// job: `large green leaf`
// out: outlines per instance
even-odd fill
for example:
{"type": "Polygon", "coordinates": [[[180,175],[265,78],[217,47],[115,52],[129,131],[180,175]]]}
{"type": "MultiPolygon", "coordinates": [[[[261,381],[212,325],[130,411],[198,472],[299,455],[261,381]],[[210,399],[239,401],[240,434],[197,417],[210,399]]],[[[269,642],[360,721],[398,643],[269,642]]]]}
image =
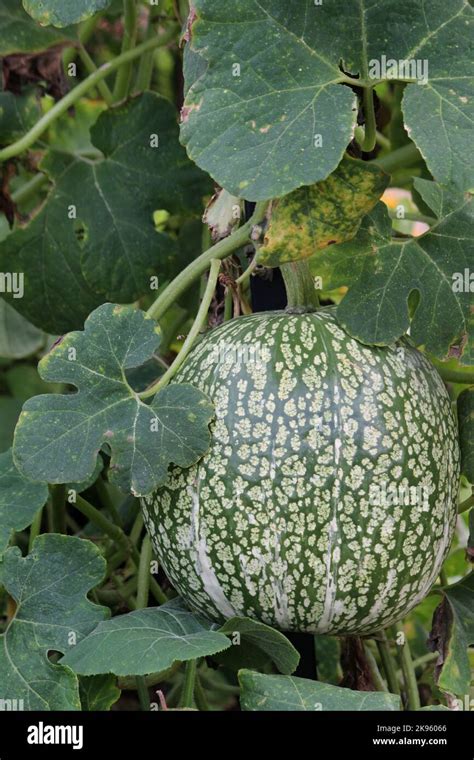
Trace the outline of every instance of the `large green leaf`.
{"type": "Polygon", "coordinates": [[[47,485],[43,483],[34,483],[25,479],[19,472],[14,464],[11,450],[0,454],[0,557],[7,546],[12,532],[22,530],[30,525],[36,513],[46,502],[48,495],[47,485]]]}
{"type": "Polygon", "coordinates": [[[0,0],[0,26],[1,30],[0,41],[0,55],[5,56],[17,53],[31,53],[40,52],[52,46],[64,43],[77,38],[76,32],[73,28],[60,30],[43,28],[35,23],[28,15],[22,7],[20,0],[0,0]]]}
{"type": "Polygon", "coordinates": [[[39,350],[45,341],[45,336],[43,332],[30,323],[1,298],[0,301],[0,356],[4,358],[17,359],[26,357],[39,350]]]}
{"type": "Polygon", "coordinates": [[[465,290],[458,292],[453,286],[457,274],[462,275],[469,264],[474,237],[472,198],[436,186],[441,198],[441,214],[438,221],[426,234],[417,238],[395,239],[391,237],[392,226],[386,207],[381,203],[363,220],[358,233],[351,241],[330,247],[314,255],[310,261],[312,274],[322,277],[326,289],[345,285],[351,288],[338,308],[338,319],[352,335],[363,342],[384,345],[389,344],[406,332],[409,327],[412,339],[440,358],[445,358],[451,350],[458,355],[464,350],[467,356],[470,349],[465,347],[470,331],[470,293],[465,290]],[[419,303],[410,321],[409,297],[413,290],[420,293],[419,303]]]}
{"type": "Polygon", "coordinates": [[[443,589],[443,600],[436,610],[433,619],[433,626],[430,636],[430,649],[439,651],[439,656],[436,665],[438,687],[442,690],[461,697],[469,693],[472,676],[468,654],[468,646],[474,646],[474,571],[459,582],[443,589]]]}
{"type": "Polygon", "coordinates": [[[70,333],[53,348],[39,363],[39,373],[44,380],[74,384],[80,392],[70,395],[47,394],[35,397],[25,403],[15,434],[14,455],[17,466],[27,477],[52,483],[64,483],[85,481],[92,476],[100,447],[106,443],[111,451],[110,480],[123,489],[140,496],[151,492],[166,479],[168,466],[172,462],[183,467],[189,466],[205,453],[210,441],[208,426],[213,414],[213,406],[202,392],[189,384],[171,384],[156,394],[150,405],[144,403],[126,381],[125,371],[139,366],[151,357],[159,344],[158,328],[155,322],[134,307],[105,304],[89,315],[83,332],[70,333]]]}
{"type": "Polygon", "coordinates": [[[3,271],[24,271],[24,298],[15,300],[8,293],[4,296],[15,308],[37,325],[53,333],[60,333],[78,327],[94,307],[105,300],[129,303],[150,292],[151,278],[157,275],[165,279],[178,248],[172,237],[155,229],[152,213],[160,207],[171,212],[201,210],[201,195],[208,189],[208,179],[187,159],[184,149],[179,145],[175,111],[170,103],[154,93],[145,93],[121,106],[102,113],[90,131],[92,143],[99,153],[96,159],[79,155],[55,152],[48,155],[40,167],[53,179],[54,185],[42,210],[28,226],[13,233],[2,246],[0,266],[3,271]]]}
{"type": "Polygon", "coordinates": [[[38,536],[32,551],[26,558],[22,558],[20,550],[15,547],[7,551],[0,566],[0,581],[16,602],[16,611],[5,632],[0,637],[0,699],[23,700],[25,710],[80,710],[78,679],[69,669],[52,663],[48,658],[49,651],[67,652],[71,646],[89,633],[108,615],[109,611],[90,602],[86,597],[86,592],[101,581],[106,565],[98,550],[90,541],[51,534],[38,536]]]}
{"type": "Polygon", "coordinates": [[[162,671],[168,668],[176,661],[184,661],[210,655],[228,648],[232,644],[224,634],[209,630],[209,623],[185,609],[179,600],[174,600],[159,607],[135,611],[99,624],[89,636],[68,652],[61,662],[82,675],[91,675],[112,673],[119,676],[145,675],[162,671]]]}
{"type": "Polygon", "coordinates": [[[418,143],[435,178],[442,182],[455,181],[465,189],[474,185],[472,163],[463,159],[468,152],[472,125],[472,76],[469,40],[473,13],[466,0],[431,0],[428,8],[425,0],[346,0],[342,12],[340,0],[289,0],[194,0],[189,34],[191,50],[208,64],[187,65],[188,89],[182,116],[182,138],[191,157],[231,193],[253,200],[279,197],[300,186],[311,184],[327,177],[338,165],[355,129],[357,104],[353,91],[341,83],[372,86],[376,80],[391,79],[392,70],[375,72],[374,61],[383,64],[382,58],[429,63],[429,84],[422,86],[414,83],[421,78],[414,72],[397,72],[397,78],[408,82],[405,99],[406,126],[418,143]]]}
{"type": "Polygon", "coordinates": [[[109,6],[112,0],[23,0],[23,5],[25,9],[37,22],[43,26],[48,26],[63,27],[80,22],[86,19],[109,6]]]}
{"type": "Polygon", "coordinates": [[[240,667],[245,667],[246,658],[251,662],[255,656],[263,655],[263,659],[273,663],[282,674],[291,674],[298,665],[300,657],[298,652],[284,635],[278,631],[264,624],[245,617],[235,617],[228,620],[219,630],[231,638],[233,646],[220,655],[219,662],[232,668],[235,661],[241,661],[240,667]]]}
{"type": "Polygon", "coordinates": [[[383,692],[359,692],[348,689],[297,677],[278,675],[265,675],[243,669],[239,674],[241,689],[240,703],[243,711],[326,711],[330,710],[345,711],[397,711],[401,709],[400,696],[383,692]]]}
{"type": "Polygon", "coordinates": [[[461,454],[461,471],[470,482],[474,484],[474,388],[472,387],[462,391],[458,397],[457,402],[457,408],[461,454]]]}
{"type": "Polygon", "coordinates": [[[311,186],[299,188],[273,204],[269,225],[266,230],[264,245],[260,247],[257,256],[259,263],[265,266],[278,266],[283,263],[306,258],[331,244],[341,243],[352,238],[356,234],[364,215],[371,211],[387,186],[390,177],[373,165],[345,157],[336,170],[325,180],[311,186]]]}

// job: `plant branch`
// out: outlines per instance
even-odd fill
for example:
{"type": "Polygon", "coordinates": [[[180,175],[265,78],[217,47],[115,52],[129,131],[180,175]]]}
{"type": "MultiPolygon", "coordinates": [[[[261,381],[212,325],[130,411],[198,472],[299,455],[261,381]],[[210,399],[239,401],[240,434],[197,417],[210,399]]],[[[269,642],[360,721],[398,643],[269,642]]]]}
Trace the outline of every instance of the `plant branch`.
{"type": "Polygon", "coordinates": [[[174,361],[165,373],[154,383],[147,389],[139,395],[141,399],[149,398],[154,395],[165,386],[169,383],[185,360],[191,350],[198,335],[206,321],[211,301],[214,295],[221,263],[219,259],[213,259],[211,263],[208,281],[206,287],[197,315],[180,351],[174,361]]]}
{"type": "Polygon", "coordinates": [[[52,510],[52,519],[54,532],[64,534],[67,532],[66,521],[66,510],[65,506],[66,492],[66,486],[63,484],[51,486],[52,510]]]}
{"type": "Polygon", "coordinates": [[[435,367],[442,378],[446,382],[457,383],[467,385],[474,384],[474,370],[465,371],[448,368],[445,364],[434,357],[430,356],[430,361],[435,367]]]}
{"type": "Polygon", "coordinates": [[[19,155],[26,150],[63,114],[86,93],[114,71],[130,61],[140,57],[144,53],[168,42],[168,35],[164,34],[148,40],[129,51],[118,56],[113,60],[102,65],[62,98],[45,114],[36,123],[24,136],[0,151],[0,161],[4,161],[19,155]]]}
{"type": "Polygon", "coordinates": [[[189,708],[193,706],[194,691],[197,667],[197,660],[193,659],[186,663],[185,672],[185,676],[182,694],[180,702],[180,706],[189,708]]]}
{"type": "Polygon", "coordinates": [[[385,631],[381,631],[376,640],[377,645],[382,664],[385,674],[388,686],[390,692],[395,694],[400,695],[400,689],[398,680],[396,664],[390,648],[389,642],[385,631]]]}
{"type": "Polygon", "coordinates": [[[406,635],[405,634],[404,642],[400,649],[401,666],[406,689],[407,703],[408,710],[418,710],[421,706],[416,676],[410,649],[406,635]]]}
{"type": "Polygon", "coordinates": [[[212,258],[221,260],[225,258],[238,248],[250,241],[253,228],[263,220],[268,203],[268,201],[262,201],[257,203],[253,214],[249,221],[230,235],[217,243],[204,252],[184,269],[177,276],[162,292],[148,310],[147,314],[158,321],[167,310],[188,287],[209,268],[212,258]]]}
{"type": "Polygon", "coordinates": [[[388,692],[387,686],[380,673],[377,663],[373,654],[369,647],[365,643],[364,648],[364,653],[369,667],[372,680],[377,691],[388,692]]]}
{"type": "Polygon", "coordinates": [[[459,504],[458,511],[459,515],[460,514],[468,510],[473,507],[474,507],[474,495],[472,495],[459,504]]]}
{"type": "MultiPolygon", "coordinates": [[[[80,58],[85,68],[89,75],[95,73],[98,69],[85,47],[81,44],[78,50],[80,58]]],[[[113,96],[108,86],[104,80],[102,80],[97,83],[97,88],[105,102],[110,107],[113,103],[113,96]]]]}
{"type": "Polygon", "coordinates": [[[409,144],[395,150],[382,157],[378,157],[370,162],[378,165],[381,168],[388,173],[390,173],[403,166],[409,166],[417,162],[422,157],[414,143],[409,143],[409,144]]]}
{"type": "Polygon", "coordinates": [[[364,138],[362,144],[362,151],[368,153],[372,152],[375,148],[377,131],[376,126],[376,121],[374,101],[374,93],[372,87],[365,87],[363,90],[363,101],[365,121],[365,127],[364,138]]]}
{"type": "MultiPolygon", "coordinates": [[[[134,49],[136,44],[138,15],[136,0],[123,0],[124,8],[124,24],[121,54],[126,53],[134,49]]],[[[132,66],[132,61],[129,61],[118,70],[114,87],[113,98],[115,103],[125,99],[128,93],[132,66]]]]}

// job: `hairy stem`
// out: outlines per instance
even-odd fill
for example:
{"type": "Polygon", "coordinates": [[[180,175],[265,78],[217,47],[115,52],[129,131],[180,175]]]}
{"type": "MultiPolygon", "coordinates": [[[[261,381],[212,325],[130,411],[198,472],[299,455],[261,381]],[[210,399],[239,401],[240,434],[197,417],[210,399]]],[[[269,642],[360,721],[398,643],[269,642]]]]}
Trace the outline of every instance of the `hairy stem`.
{"type": "Polygon", "coordinates": [[[147,314],[158,321],[167,310],[186,289],[208,269],[212,260],[216,259],[223,260],[235,250],[249,241],[253,228],[263,220],[268,203],[267,201],[257,203],[251,219],[226,238],[218,242],[203,253],[178,274],[176,278],[165,288],[148,310],[147,314]]]}
{"type": "Polygon", "coordinates": [[[129,51],[118,56],[113,60],[104,64],[80,83],[59,101],[45,114],[36,123],[24,136],[0,151],[0,162],[19,155],[26,150],[63,114],[86,93],[113,72],[132,60],[139,58],[142,54],[159,46],[169,41],[169,35],[165,35],[154,37],[129,51]]]}
{"type": "Polygon", "coordinates": [[[204,324],[207,318],[209,307],[215,292],[221,261],[217,259],[213,259],[211,263],[208,281],[206,287],[197,315],[180,351],[175,360],[164,374],[156,382],[143,392],[139,394],[142,399],[151,397],[168,384],[182,365],[192,348],[196,339],[204,324]]]}

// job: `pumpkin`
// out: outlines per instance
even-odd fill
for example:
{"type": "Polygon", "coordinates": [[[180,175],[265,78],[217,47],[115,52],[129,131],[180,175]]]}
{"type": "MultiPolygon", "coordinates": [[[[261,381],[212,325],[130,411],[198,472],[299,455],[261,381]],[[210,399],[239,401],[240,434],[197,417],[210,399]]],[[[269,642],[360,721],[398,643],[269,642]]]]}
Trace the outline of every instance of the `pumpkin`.
{"type": "Polygon", "coordinates": [[[265,312],[234,319],[208,332],[193,350],[174,380],[194,384],[209,396],[215,405],[211,447],[202,459],[188,469],[172,467],[166,485],[143,501],[145,520],[156,551],[170,580],[191,608],[217,623],[233,616],[247,616],[282,630],[331,634],[367,634],[397,621],[427,595],[447,554],[455,526],[459,470],[459,455],[456,425],[447,391],[434,366],[404,339],[391,347],[365,346],[348,335],[337,323],[334,306],[309,313],[265,312]]]}

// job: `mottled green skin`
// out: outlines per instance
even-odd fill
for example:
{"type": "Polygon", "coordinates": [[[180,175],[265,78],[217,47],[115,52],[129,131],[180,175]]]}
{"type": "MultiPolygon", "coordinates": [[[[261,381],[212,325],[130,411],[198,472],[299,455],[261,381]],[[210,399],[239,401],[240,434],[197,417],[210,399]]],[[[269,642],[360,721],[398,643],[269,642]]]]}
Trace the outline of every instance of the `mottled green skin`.
{"type": "Polygon", "coordinates": [[[193,351],[175,380],[193,383],[212,398],[216,408],[210,451],[191,469],[172,468],[169,484],[144,502],[145,520],[156,550],[171,581],[192,608],[217,621],[244,614],[280,629],[335,634],[363,634],[397,621],[429,592],[451,543],[455,523],[459,468],[457,433],[449,398],[437,372],[421,354],[404,343],[391,349],[362,346],[337,325],[333,308],[310,314],[262,313],[236,319],[210,332],[193,351]],[[426,503],[375,506],[368,493],[384,482],[389,489],[403,485],[423,487],[426,503]],[[229,346],[242,353],[228,356],[229,346]],[[245,354],[246,347],[255,350],[254,357],[245,354]]]}

